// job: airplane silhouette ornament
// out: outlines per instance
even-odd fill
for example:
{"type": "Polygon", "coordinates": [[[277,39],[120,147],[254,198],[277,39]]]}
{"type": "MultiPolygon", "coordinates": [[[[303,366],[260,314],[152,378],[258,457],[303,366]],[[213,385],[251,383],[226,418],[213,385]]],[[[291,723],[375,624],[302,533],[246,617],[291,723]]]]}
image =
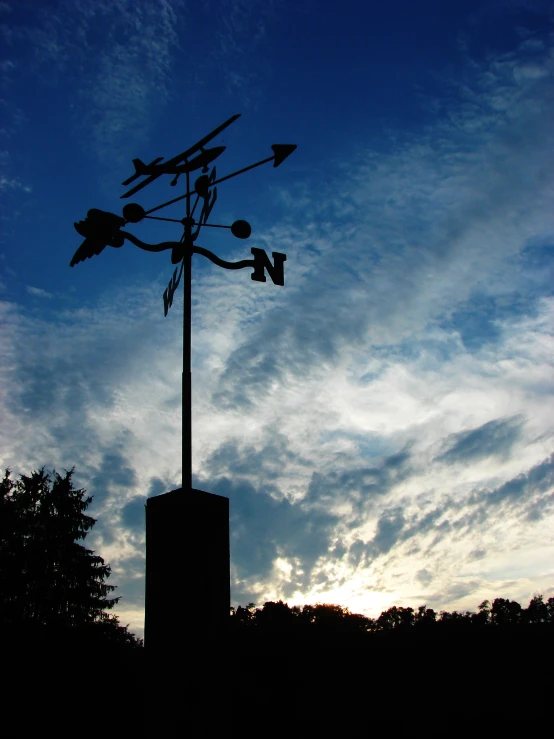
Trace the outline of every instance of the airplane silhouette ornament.
{"type": "Polygon", "coordinates": [[[293,144],[272,144],[273,155],[218,179],[215,164],[210,173],[209,166],[226,150],[224,146],[206,148],[207,144],[241,116],[237,113],[188,149],[165,162],[159,156],[147,165],[139,159],[134,159],[135,173],[121,183],[125,187],[141,177],[145,178],[120,197],[125,199],[135,194],[166,173],[174,176],[170,186],[176,186],[182,174],[186,176],[186,193],[147,210],[137,203],[127,203],[122,210],[122,216],[97,209],[89,210],[85,219],[74,224],[74,228],[84,239],[71,260],[71,267],[102,252],[106,247],[121,248],[126,239],[145,251],[156,252],[171,250],[171,262],[177,266],[163,295],[164,312],[166,316],[173,302],[174,295],[184,274],[184,289],[182,405],[183,412],[182,459],[182,490],[192,490],[191,439],[191,384],[190,361],[191,317],[191,270],[193,253],[203,255],[219,266],[229,269],[253,268],[251,280],[265,282],[267,272],[274,284],[283,286],[286,255],[272,251],[273,264],[263,249],[251,247],[253,259],[230,263],[195,243],[203,227],[226,228],[237,238],[246,239],[251,235],[250,223],[240,219],[229,225],[212,224],[207,222],[217,200],[217,185],[247,171],[272,161],[275,169],[298,147],[293,144]],[[183,231],[180,241],[168,241],[155,244],[145,243],[133,234],[120,229],[129,224],[139,223],[145,219],[160,220],[181,224],[183,231]],[[182,200],[186,200],[186,215],[181,219],[158,217],[151,214],[182,200]],[[196,180],[191,191],[189,174],[201,168],[202,174],[196,180]],[[202,205],[197,219],[193,216],[200,201],[202,205]]]}

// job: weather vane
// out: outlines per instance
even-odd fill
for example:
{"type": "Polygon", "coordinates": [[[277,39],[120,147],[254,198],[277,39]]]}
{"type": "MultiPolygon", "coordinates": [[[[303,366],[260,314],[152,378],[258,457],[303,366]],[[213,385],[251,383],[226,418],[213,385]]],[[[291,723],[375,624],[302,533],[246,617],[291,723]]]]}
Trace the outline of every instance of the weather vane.
{"type": "Polygon", "coordinates": [[[85,220],[74,224],[76,231],[85,239],[73,256],[70,266],[101,253],[106,246],[121,248],[126,238],[141,249],[152,252],[171,250],[171,262],[177,266],[163,295],[164,315],[168,312],[181,279],[184,275],[183,358],[182,391],[182,491],[192,489],[191,418],[191,277],[192,257],[194,253],[203,255],[219,266],[229,269],[253,268],[251,279],[266,282],[266,270],[274,284],[283,286],[285,254],[272,252],[273,264],[263,249],[251,247],[252,258],[233,263],[221,259],[210,251],[194,243],[203,227],[228,228],[235,237],[246,240],[251,234],[250,224],[244,220],[237,220],[229,226],[207,223],[217,199],[217,185],[249,170],[271,161],[274,167],[279,166],[297,147],[292,144],[272,144],[273,155],[218,179],[215,166],[209,171],[209,165],[225,151],[225,146],[205,148],[207,144],[238,118],[241,114],[236,114],[184,152],[163,163],[163,157],[156,158],[149,164],[145,164],[139,159],[134,159],[135,173],[121,184],[125,187],[143,175],[145,179],[120,196],[127,199],[164,174],[174,175],[170,186],[177,185],[180,175],[186,175],[186,193],[147,210],[137,203],[127,203],[122,210],[122,216],[96,209],[89,210],[85,220]],[[128,224],[135,224],[145,219],[162,220],[181,224],[184,230],[179,242],[170,241],[157,244],[147,244],[122,228],[128,224]],[[186,200],[186,216],[180,219],[158,217],[151,214],[182,200],[186,200]],[[202,168],[203,174],[196,179],[192,191],[190,185],[190,173],[202,168]],[[200,213],[195,220],[195,210],[202,200],[200,213]]]}

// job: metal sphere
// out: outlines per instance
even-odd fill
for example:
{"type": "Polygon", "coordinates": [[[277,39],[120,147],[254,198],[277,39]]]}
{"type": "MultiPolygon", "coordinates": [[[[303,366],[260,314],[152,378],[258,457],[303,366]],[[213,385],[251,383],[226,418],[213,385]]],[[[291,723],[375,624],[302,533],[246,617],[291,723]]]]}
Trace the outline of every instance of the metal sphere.
{"type": "Polygon", "coordinates": [[[207,199],[209,192],[210,184],[210,180],[208,175],[202,175],[196,179],[195,184],[195,190],[198,195],[203,199],[207,199]]]}
{"type": "Polygon", "coordinates": [[[144,208],[140,205],[135,203],[128,203],[123,208],[123,217],[129,222],[136,223],[141,221],[145,216],[145,212],[144,208]]]}
{"type": "Polygon", "coordinates": [[[238,238],[243,239],[247,239],[251,234],[251,226],[247,221],[243,220],[236,220],[231,226],[231,230],[233,235],[238,238]]]}

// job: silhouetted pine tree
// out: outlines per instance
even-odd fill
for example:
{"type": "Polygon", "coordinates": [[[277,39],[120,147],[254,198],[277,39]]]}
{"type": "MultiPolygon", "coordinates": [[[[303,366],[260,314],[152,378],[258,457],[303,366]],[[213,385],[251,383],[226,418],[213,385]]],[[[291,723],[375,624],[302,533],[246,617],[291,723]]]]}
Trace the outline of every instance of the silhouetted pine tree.
{"type": "Polygon", "coordinates": [[[98,634],[115,641],[133,643],[135,637],[117,622],[117,618],[106,613],[117,603],[120,598],[109,598],[108,593],[117,587],[104,583],[110,575],[110,566],[105,564],[103,559],[77,542],[84,539],[97,520],[84,514],[92,500],[83,489],[74,489],[72,481],[73,469],[63,477],[54,471],[51,476],[42,469],[29,476],[21,475],[18,481],[10,480],[10,470],[6,470],[4,478],[0,482],[0,624],[4,627],[13,626],[23,630],[37,628],[84,632],[98,634]]]}

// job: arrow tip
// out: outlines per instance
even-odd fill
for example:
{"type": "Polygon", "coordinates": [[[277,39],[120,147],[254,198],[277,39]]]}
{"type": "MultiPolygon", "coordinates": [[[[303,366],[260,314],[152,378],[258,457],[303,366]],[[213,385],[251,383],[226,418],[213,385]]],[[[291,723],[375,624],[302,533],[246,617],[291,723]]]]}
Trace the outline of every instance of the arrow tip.
{"type": "Polygon", "coordinates": [[[287,144],[275,144],[271,146],[271,147],[274,152],[274,162],[273,166],[274,168],[280,165],[297,147],[297,145],[287,144]]]}

